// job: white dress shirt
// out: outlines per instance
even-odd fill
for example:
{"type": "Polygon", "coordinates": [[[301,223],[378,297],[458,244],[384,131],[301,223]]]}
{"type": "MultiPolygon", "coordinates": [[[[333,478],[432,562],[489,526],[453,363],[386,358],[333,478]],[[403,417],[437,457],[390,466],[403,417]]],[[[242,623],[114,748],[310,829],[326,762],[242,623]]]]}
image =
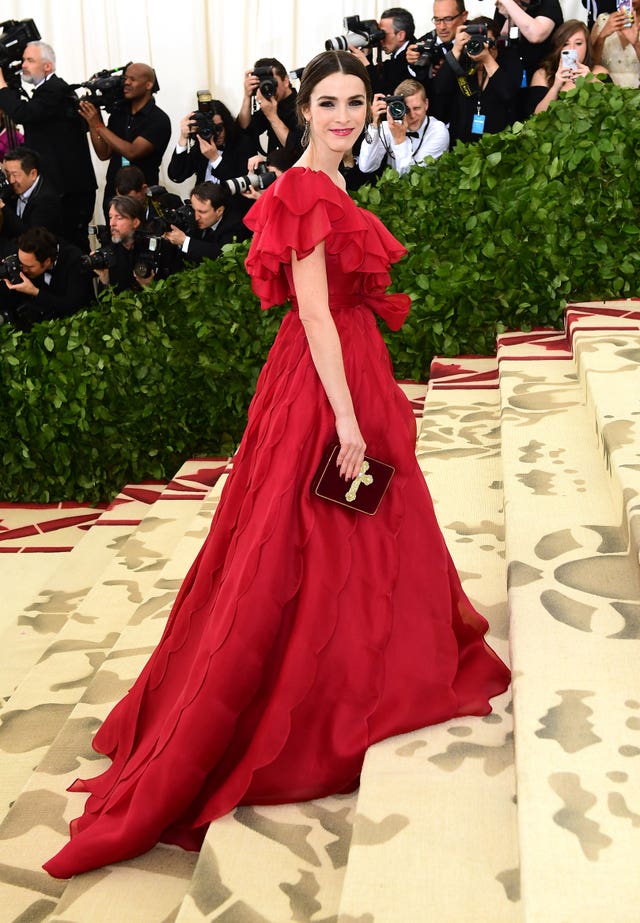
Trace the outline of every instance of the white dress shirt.
{"type": "Polygon", "coordinates": [[[370,143],[363,139],[358,160],[358,166],[362,172],[374,172],[382,163],[386,155],[386,165],[391,167],[401,174],[405,173],[416,164],[422,165],[427,157],[437,158],[449,148],[449,133],[444,123],[427,115],[416,133],[417,137],[407,136],[402,144],[395,144],[387,121],[382,121],[377,129],[370,128],[372,139],[370,143]]]}

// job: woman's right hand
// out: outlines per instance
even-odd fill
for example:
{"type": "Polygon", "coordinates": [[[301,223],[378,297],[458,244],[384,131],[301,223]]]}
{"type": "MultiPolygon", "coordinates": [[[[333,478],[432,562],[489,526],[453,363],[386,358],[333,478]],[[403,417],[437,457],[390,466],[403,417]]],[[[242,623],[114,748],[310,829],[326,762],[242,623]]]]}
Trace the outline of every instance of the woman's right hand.
{"type": "Polygon", "coordinates": [[[623,30],[626,26],[627,19],[625,11],[617,10],[609,14],[599,33],[600,37],[604,38],[616,32],[623,30]]]}
{"type": "Polygon", "coordinates": [[[355,415],[351,415],[341,419],[336,417],[336,429],[340,445],[340,449],[337,459],[337,465],[340,470],[340,475],[347,480],[351,480],[359,474],[363,463],[366,448],[366,444],[360,431],[355,415]]]}

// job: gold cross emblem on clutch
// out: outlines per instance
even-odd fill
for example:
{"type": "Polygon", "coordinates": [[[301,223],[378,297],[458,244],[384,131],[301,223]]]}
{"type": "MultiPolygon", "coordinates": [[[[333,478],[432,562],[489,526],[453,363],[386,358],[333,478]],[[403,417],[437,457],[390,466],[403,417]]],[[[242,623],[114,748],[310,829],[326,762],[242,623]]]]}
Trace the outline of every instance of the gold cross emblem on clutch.
{"type": "Polygon", "coordinates": [[[346,502],[353,502],[356,498],[358,490],[361,484],[368,486],[373,483],[373,476],[366,473],[369,469],[369,461],[364,460],[359,473],[353,480],[349,489],[345,495],[346,502]]]}

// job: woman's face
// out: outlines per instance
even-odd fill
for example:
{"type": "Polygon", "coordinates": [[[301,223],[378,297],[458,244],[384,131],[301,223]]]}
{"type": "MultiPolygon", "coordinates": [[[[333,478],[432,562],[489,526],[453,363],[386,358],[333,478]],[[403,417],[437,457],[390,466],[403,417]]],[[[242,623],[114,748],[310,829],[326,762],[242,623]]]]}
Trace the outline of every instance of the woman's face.
{"type": "Polygon", "coordinates": [[[363,129],[367,111],[367,104],[365,87],[361,79],[354,75],[339,72],[330,75],[317,83],[311,94],[309,104],[303,110],[303,115],[310,123],[311,138],[310,142],[320,149],[327,148],[332,151],[343,153],[351,149],[363,129]]]}
{"type": "Polygon", "coordinates": [[[563,50],[575,50],[577,53],[577,59],[579,64],[584,63],[587,51],[587,43],[585,35],[582,30],[576,30],[567,40],[563,46],[563,50]]]}

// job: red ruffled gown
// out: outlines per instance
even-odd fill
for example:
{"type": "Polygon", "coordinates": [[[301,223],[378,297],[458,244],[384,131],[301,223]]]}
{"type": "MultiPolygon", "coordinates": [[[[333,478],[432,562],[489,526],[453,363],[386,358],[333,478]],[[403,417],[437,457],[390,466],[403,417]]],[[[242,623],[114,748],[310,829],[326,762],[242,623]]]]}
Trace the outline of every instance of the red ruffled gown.
{"type": "Polygon", "coordinates": [[[94,749],[112,758],[112,765],[98,777],[74,783],[70,790],[90,793],[83,815],[71,823],[71,841],[43,867],[54,876],[64,877],[140,854],[161,841],[197,850],[210,822],[239,805],[296,802],[355,789],[366,749],[378,740],[462,715],[488,714],[488,699],[507,688],[510,672],[482,638],[488,626],[466,598],[434,516],[431,499],[415,458],[415,422],[409,403],[396,383],[375,314],[397,329],[408,312],[409,298],[385,293],[390,265],[406,252],[375,216],[359,207],[323,173],[294,167],[269,187],[245,219],[255,232],[246,264],[264,309],[293,297],[290,257],[293,248],[301,259],[324,239],[331,309],[341,339],[346,375],[368,453],[394,465],[397,471],[377,514],[371,518],[312,496],[309,485],[327,444],[335,438],[334,417],[314,366],[295,304],[284,318],[249,408],[248,424],[208,536],[182,586],[160,643],[132,689],[110,714],[94,738],[94,749]]]}

